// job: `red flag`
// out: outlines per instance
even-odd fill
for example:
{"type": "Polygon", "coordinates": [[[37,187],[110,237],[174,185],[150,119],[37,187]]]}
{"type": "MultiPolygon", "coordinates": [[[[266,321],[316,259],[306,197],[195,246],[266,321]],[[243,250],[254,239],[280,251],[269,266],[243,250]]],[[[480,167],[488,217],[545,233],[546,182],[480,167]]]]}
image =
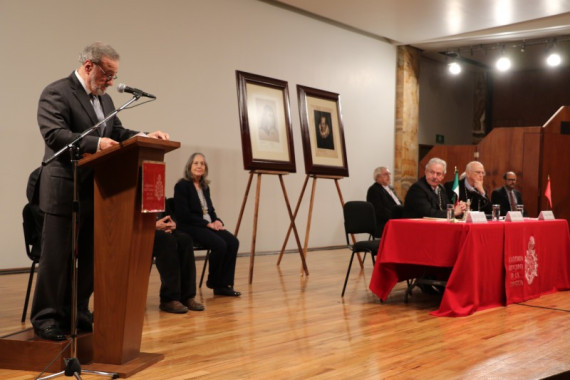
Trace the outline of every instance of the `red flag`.
{"type": "Polygon", "coordinates": [[[547,184],[546,187],[545,192],[544,194],[548,201],[551,209],[552,209],[551,189],[550,181],[550,177],[548,176],[547,184]]]}

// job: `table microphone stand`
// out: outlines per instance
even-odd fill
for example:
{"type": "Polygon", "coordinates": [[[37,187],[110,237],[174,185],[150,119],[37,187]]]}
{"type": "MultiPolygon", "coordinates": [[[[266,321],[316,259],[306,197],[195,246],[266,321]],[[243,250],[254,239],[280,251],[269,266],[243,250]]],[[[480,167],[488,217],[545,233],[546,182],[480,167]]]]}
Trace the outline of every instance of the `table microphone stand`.
{"type": "MultiPolygon", "coordinates": [[[[72,299],[70,332],[71,340],[70,357],[64,360],[66,365],[64,370],[54,374],[39,378],[37,380],[51,379],[59,376],[74,377],[77,379],[81,379],[80,375],[82,371],[80,363],[77,357],[77,301],[78,273],[77,260],[78,248],[77,237],[78,239],[79,209],[78,191],[77,180],[77,170],[79,158],[79,149],[77,144],[87,135],[99,127],[122,110],[141,97],[139,94],[134,94],[133,98],[93,126],[83,132],[80,136],[57,152],[51,157],[41,164],[45,166],[66,151],[69,152],[72,166],[73,176],[72,228],[72,244],[71,248],[72,270],[72,292],[71,299],[72,299]]],[[[93,370],[83,370],[83,372],[97,375],[108,376],[114,380],[120,376],[116,373],[104,372],[93,370]]]]}

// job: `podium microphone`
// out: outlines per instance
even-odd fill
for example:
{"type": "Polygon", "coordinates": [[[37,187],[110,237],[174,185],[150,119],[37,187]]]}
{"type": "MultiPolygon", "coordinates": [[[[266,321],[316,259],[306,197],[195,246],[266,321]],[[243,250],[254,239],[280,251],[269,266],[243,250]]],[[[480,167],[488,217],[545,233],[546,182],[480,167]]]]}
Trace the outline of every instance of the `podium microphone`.
{"type": "Polygon", "coordinates": [[[152,94],[147,93],[141,90],[136,88],[132,88],[122,83],[120,83],[117,88],[118,92],[123,93],[123,92],[130,93],[134,95],[141,96],[149,98],[156,99],[156,96],[152,94]]]}

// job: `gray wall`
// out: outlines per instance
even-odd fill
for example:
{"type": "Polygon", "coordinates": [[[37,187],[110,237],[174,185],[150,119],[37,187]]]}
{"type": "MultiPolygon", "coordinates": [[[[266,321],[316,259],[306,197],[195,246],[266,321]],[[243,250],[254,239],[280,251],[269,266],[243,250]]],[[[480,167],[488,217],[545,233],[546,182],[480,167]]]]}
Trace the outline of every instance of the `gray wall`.
{"type": "MultiPolygon", "coordinates": [[[[169,131],[173,140],[182,142],[181,148],[167,155],[167,195],[171,197],[174,184],[181,175],[187,157],[196,150],[204,152],[209,160],[212,184],[212,195],[217,211],[230,230],[234,230],[249,174],[243,169],[235,78],[235,69],[288,81],[290,95],[297,173],[283,177],[294,208],[305,177],[296,91],[297,84],[340,93],[350,176],[339,182],[345,200],[364,199],[373,169],[380,164],[393,167],[396,49],[386,43],[345,30],[254,0],[174,0],[164,1],[136,0],[84,2],[71,0],[29,1],[0,0],[0,36],[2,87],[0,98],[3,137],[0,141],[1,210],[0,269],[28,266],[21,229],[21,210],[25,203],[25,188],[28,175],[42,161],[43,143],[36,122],[37,100],[44,85],[68,75],[78,66],[77,57],[82,48],[92,41],[101,40],[112,44],[122,56],[118,81],[158,95],[158,101],[120,113],[124,125],[132,129],[169,131]]],[[[262,180],[257,252],[280,250],[289,221],[277,177],[264,176],[262,180]]],[[[309,247],[316,247],[344,244],[342,212],[334,183],[329,180],[318,180],[309,247]]],[[[250,252],[254,193],[252,189],[238,237],[241,241],[240,252],[250,252]]],[[[309,196],[307,191],[297,222],[302,240],[305,232],[309,196]]],[[[113,88],[109,90],[118,107],[130,98],[113,88]]],[[[291,239],[288,248],[295,247],[291,239]]],[[[292,256],[284,259],[299,260],[292,256]]]]}

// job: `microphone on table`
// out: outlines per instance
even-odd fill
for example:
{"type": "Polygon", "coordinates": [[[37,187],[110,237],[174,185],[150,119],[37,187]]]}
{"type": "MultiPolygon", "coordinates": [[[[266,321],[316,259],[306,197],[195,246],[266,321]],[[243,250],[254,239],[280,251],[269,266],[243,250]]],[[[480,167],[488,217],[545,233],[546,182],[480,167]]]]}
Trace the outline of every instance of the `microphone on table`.
{"type": "Polygon", "coordinates": [[[152,94],[147,93],[141,90],[136,88],[132,88],[122,83],[120,83],[117,88],[118,92],[123,93],[123,92],[130,93],[137,96],[141,96],[149,98],[156,99],[156,96],[152,94]]]}

